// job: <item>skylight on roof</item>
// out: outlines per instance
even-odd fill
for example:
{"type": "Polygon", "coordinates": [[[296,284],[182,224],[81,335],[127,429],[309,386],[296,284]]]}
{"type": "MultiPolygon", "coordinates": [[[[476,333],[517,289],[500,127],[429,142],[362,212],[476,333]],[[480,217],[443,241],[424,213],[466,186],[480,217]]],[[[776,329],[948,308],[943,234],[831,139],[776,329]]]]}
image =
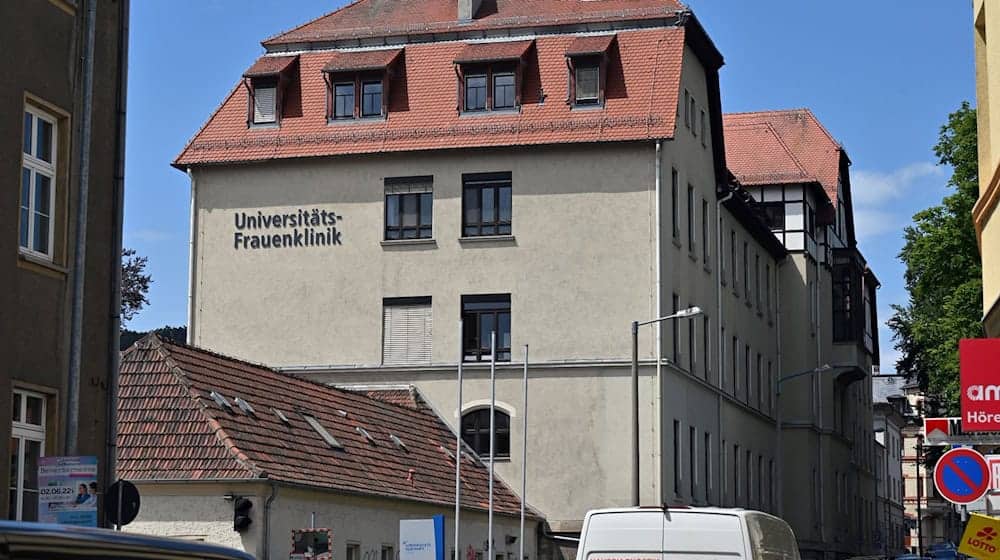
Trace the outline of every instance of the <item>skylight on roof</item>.
{"type": "Polygon", "coordinates": [[[290,421],[283,412],[277,409],[272,407],[271,410],[277,417],[280,421],[287,425],[291,425],[290,421]]]}
{"type": "Polygon", "coordinates": [[[332,448],[340,450],[344,449],[343,445],[319,423],[317,419],[310,415],[302,414],[302,415],[305,420],[332,448]]]}
{"type": "Polygon", "coordinates": [[[256,415],[254,408],[246,401],[240,397],[235,397],[235,402],[243,412],[249,415],[256,415]]]}
{"type": "Polygon", "coordinates": [[[215,391],[211,391],[209,396],[221,407],[228,411],[232,412],[233,408],[229,402],[224,396],[219,393],[215,391]]]}
{"type": "Polygon", "coordinates": [[[348,416],[348,412],[345,411],[340,409],[336,409],[336,413],[341,416],[343,417],[347,417],[348,416]]]}
{"type": "Polygon", "coordinates": [[[366,430],[360,426],[356,426],[356,431],[367,439],[368,439],[371,444],[377,445],[375,438],[366,430]]]}
{"type": "Polygon", "coordinates": [[[399,448],[405,451],[408,451],[406,446],[404,442],[399,438],[393,434],[390,434],[389,437],[392,442],[399,448]]]}
{"type": "Polygon", "coordinates": [[[450,459],[454,461],[455,457],[454,453],[442,445],[438,448],[442,451],[446,454],[447,454],[450,459]]]}

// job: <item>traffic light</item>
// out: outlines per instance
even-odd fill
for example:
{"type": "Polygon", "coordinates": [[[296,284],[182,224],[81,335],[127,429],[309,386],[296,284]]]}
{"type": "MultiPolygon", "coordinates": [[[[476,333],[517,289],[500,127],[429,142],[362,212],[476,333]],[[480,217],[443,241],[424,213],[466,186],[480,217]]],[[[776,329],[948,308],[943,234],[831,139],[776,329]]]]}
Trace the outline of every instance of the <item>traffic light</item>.
{"type": "Polygon", "coordinates": [[[248,528],[252,522],[249,514],[253,506],[252,500],[244,497],[240,497],[234,500],[234,510],[233,527],[236,532],[243,532],[248,528]]]}

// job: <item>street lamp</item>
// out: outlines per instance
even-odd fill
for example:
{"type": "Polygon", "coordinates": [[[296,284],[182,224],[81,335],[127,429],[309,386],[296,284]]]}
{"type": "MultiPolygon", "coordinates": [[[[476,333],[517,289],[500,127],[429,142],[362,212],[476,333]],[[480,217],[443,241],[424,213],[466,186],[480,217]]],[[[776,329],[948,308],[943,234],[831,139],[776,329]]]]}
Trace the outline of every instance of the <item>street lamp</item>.
{"type": "Polygon", "coordinates": [[[632,392],[632,478],[632,502],[634,506],[640,505],[639,490],[639,411],[638,396],[639,392],[638,385],[638,327],[673,319],[690,318],[702,314],[702,310],[698,306],[693,306],[670,315],[646,321],[633,321],[631,325],[632,345],[632,363],[631,370],[632,392]]]}
{"type": "Polygon", "coordinates": [[[782,442],[783,438],[782,423],[782,408],[780,404],[781,388],[781,384],[786,381],[799,377],[816,374],[834,369],[834,367],[828,364],[824,364],[820,366],[781,377],[775,382],[774,397],[773,401],[776,408],[775,415],[776,424],[775,443],[775,447],[777,462],[776,482],[778,486],[778,513],[779,517],[783,515],[783,459],[782,442]]]}

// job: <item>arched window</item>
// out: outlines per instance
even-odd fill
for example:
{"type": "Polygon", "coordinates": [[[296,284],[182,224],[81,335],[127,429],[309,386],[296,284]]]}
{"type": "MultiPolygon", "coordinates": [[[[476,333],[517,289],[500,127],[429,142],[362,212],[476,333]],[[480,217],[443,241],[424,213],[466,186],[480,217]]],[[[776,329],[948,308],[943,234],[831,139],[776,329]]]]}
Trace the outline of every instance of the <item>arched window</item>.
{"type": "MultiPolygon", "coordinates": [[[[488,458],[490,451],[490,429],[489,408],[481,408],[466,413],[462,416],[461,431],[463,441],[468,445],[482,458],[488,458]]],[[[499,409],[495,409],[495,425],[496,433],[494,442],[496,453],[496,458],[508,458],[510,454],[510,418],[508,414],[499,409]]]]}

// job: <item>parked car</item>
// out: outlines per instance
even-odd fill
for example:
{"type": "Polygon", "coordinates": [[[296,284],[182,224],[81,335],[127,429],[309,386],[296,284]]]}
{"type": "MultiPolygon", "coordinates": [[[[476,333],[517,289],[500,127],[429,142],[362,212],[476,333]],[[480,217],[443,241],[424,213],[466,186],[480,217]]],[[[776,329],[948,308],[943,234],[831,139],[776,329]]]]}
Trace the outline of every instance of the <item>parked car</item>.
{"type": "Polygon", "coordinates": [[[922,556],[915,554],[904,554],[899,556],[895,557],[895,560],[934,560],[931,556],[922,556]]]}
{"type": "Polygon", "coordinates": [[[711,508],[661,507],[647,507],[592,510],[586,514],[581,534],[576,560],[641,560],[671,556],[710,556],[749,560],[800,560],[798,545],[792,530],[786,522],[779,518],[765,513],[738,509],[711,508]]]}
{"type": "Polygon", "coordinates": [[[93,560],[102,559],[117,560],[141,558],[145,560],[253,560],[253,556],[234,549],[197,542],[127,533],[101,529],[34,523],[0,521],[0,560],[93,560]]]}

